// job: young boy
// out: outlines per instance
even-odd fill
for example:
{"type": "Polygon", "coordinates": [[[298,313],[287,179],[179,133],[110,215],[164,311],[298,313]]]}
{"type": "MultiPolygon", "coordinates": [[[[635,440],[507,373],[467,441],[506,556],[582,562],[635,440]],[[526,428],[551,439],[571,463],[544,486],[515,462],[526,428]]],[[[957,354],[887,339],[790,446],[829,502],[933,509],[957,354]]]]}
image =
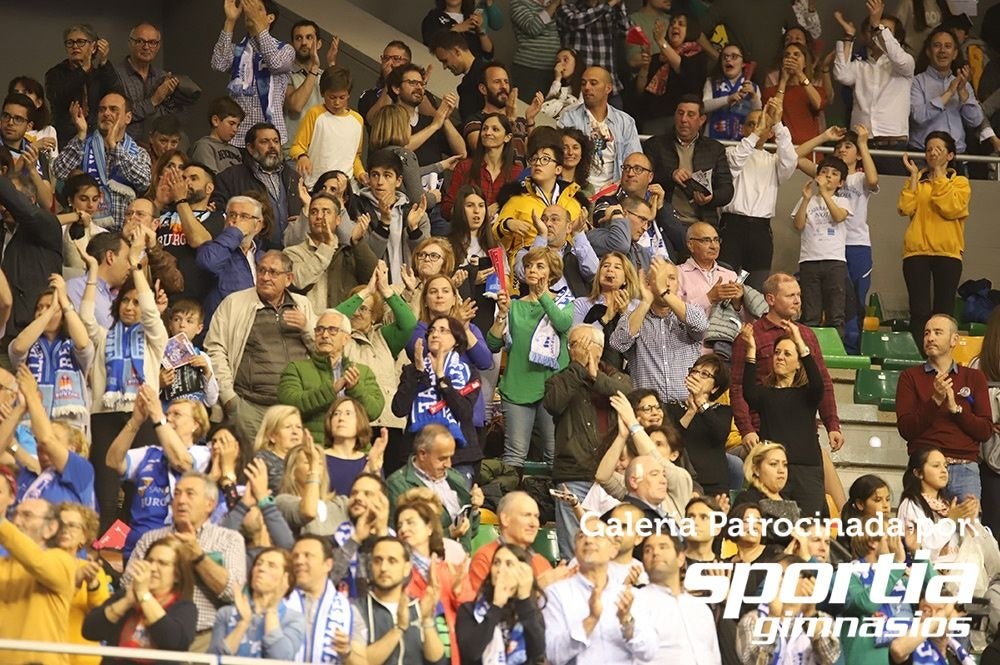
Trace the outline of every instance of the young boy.
{"type": "Polygon", "coordinates": [[[319,175],[332,170],[337,170],[353,174],[354,179],[362,185],[368,184],[361,158],[364,121],[358,113],[348,107],[352,84],[351,74],[346,68],[334,67],[324,71],[320,79],[320,89],[324,102],[308,110],[299,124],[299,128],[289,151],[290,158],[295,160],[298,171],[305,181],[307,187],[312,187],[319,175]]]}
{"type": "Polygon", "coordinates": [[[834,155],[846,163],[848,175],[839,193],[851,202],[852,212],[846,221],[846,244],[845,253],[849,280],[846,298],[844,343],[847,351],[853,354],[860,352],[860,338],[873,267],[873,259],[869,228],[867,221],[867,211],[870,196],[878,192],[879,176],[868,146],[869,131],[864,126],[858,125],[853,132],[837,127],[828,128],[823,134],[799,147],[800,160],[799,168],[813,178],[816,174],[815,163],[805,158],[818,144],[831,140],[835,141],[834,155]]]}
{"type": "Polygon", "coordinates": [[[210,134],[199,139],[192,145],[189,154],[192,161],[205,164],[216,174],[242,161],[239,149],[230,145],[246,112],[231,98],[226,96],[214,99],[210,106],[208,116],[211,128],[210,134]]]}
{"type": "Polygon", "coordinates": [[[825,326],[836,327],[843,337],[847,273],[845,252],[846,240],[845,222],[853,210],[848,197],[836,194],[847,175],[847,165],[838,157],[827,157],[819,164],[816,178],[807,182],[803,188],[802,197],[793,211],[793,225],[801,233],[799,281],[802,293],[802,323],[811,326],[819,326],[825,313],[825,326]],[[818,189],[818,196],[814,195],[814,184],[818,189]]]}
{"type": "Polygon", "coordinates": [[[411,203],[402,190],[402,164],[399,156],[390,149],[382,149],[369,156],[369,185],[361,190],[358,198],[359,214],[358,221],[350,226],[351,236],[364,237],[365,232],[356,228],[360,224],[368,225],[367,241],[376,257],[387,262],[390,272],[390,283],[402,284],[402,267],[410,263],[410,253],[421,240],[430,237],[430,223],[426,210],[426,199],[411,203]],[[365,214],[371,221],[360,221],[365,214]]]}
{"type": "MultiPolygon", "coordinates": [[[[161,399],[165,408],[171,402],[178,399],[188,399],[199,402],[210,408],[218,401],[219,387],[208,355],[195,345],[196,357],[189,363],[173,369],[160,368],[161,399]]],[[[203,311],[199,302],[189,299],[180,299],[170,309],[168,323],[169,335],[173,337],[183,332],[193,346],[203,331],[203,311]]]]}

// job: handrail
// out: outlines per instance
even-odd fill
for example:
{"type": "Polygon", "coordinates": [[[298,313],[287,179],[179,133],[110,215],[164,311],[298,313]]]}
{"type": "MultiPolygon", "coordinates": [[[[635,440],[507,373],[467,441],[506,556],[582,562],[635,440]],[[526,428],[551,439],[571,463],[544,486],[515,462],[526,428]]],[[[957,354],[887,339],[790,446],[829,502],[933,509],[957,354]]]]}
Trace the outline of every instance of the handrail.
{"type": "Polygon", "coordinates": [[[292,661],[252,658],[148,649],[83,645],[66,643],[57,643],[28,640],[0,639],[0,651],[25,651],[77,655],[136,659],[170,663],[192,663],[202,665],[299,665],[292,661]]]}

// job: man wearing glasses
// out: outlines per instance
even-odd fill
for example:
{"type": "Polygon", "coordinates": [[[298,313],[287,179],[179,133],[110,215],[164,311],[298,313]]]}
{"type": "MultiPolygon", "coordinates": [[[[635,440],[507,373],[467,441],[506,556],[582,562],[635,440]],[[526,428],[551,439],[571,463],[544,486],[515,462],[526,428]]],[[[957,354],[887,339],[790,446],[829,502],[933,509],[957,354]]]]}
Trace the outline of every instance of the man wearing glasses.
{"type": "Polygon", "coordinates": [[[91,127],[96,124],[98,104],[103,96],[121,86],[115,69],[108,60],[110,45],[108,41],[100,38],[94,29],[88,24],[75,24],[63,31],[63,41],[67,55],[66,59],[49,69],[45,75],[45,89],[52,111],[52,124],[56,129],[60,148],[70,141],[77,131],[70,110],[70,104],[75,101],[82,105],[85,118],[91,127]]]}
{"type": "Polygon", "coordinates": [[[196,258],[197,266],[214,276],[215,283],[204,303],[206,321],[210,320],[215,310],[226,296],[253,286],[255,281],[254,269],[264,252],[259,238],[266,235],[262,204],[256,199],[245,196],[233,196],[227,203],[225,215],[225,227],[216,237],[197,248],[196,258]]]}
{"type": "Polygon", "coordinates": [[[714,304],[724,300],[730,301],[737,310],[741,310],[744,290],[742,285],[736,283],[737,277],[735,272],[719,264],[717,260],[720,252],[721,242],[718,231],[712,225],[702,222],[697,222],[687,228],[687,247],[691,257],[678,267],[681,276],[679,296],[687,303],[701,308],[708,317],[714,304]]]}
{"type": "Polygon", "coordinates": [[[152,119],[178,112],[195,100],[177,93],[180,77],[152,66],[161,46],[161,32],[150,23],[142,22],[131,29],[128,42],[129,53],[115,68],[125,93],[131,102],[133,109],[132,122],[129,127],[130,134],[138,141],[145,141],[150,131],[149,123],[152,119]]]}
{"type": "MultiPolygon", "coordinates": [[[[280,376],[289,363],[308,359],[314,336],[315,314],[306,297],[289,292],[292,281],[291,260],[280,251],[272,250],[263,254],[255,266],[255,286],[231,294],[222,301],[212,319],[205,344],[219,384],[220,398],[229,422],[234,424],[240,440],[245,444],[253,441],[267,408],[278,403],[278,385],[280,376]]],[[[235,223],[242,227],[255,220],[241,220],[235,223]]]]}

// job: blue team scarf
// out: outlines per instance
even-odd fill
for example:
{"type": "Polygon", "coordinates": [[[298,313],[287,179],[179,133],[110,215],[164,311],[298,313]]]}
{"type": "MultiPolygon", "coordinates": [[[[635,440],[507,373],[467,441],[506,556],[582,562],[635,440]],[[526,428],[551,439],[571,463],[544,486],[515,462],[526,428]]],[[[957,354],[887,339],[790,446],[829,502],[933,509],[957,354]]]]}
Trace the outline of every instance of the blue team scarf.
{"type": "MultiPolygon", "coordinates": [[[[901,578],[886,595],[893,599],[892,603],[883,603],[873,616],[891,618],[907,618],[912,619],[914,615],[911,607],[903,601],[905,593],[905,585],[901,578]]],[[[875,575],[874,566],[865,573],[857,573],[860,580],[866,589],[871,590],[875,575]]],[[[888,648],[893,638],[892,636],[876,636],[874,639],[876,648],[888,648]]],[[[868,563],[863,559],[858,559],[858,563],[868,563]]]]}
{"type": "MultiPolygon", "coordinates": [[[[554,370],[560,370],[559,358],[561,349],[561,340],[560,335],[555,329],[547,315],[543,315],[539,321],[532,335],[529,354],[529,362],[554,370]]],[[[575,300],[569,288],[565,288],[555,294],[554,300],[557,307],[563,307],[575,300]]]]}
{"type": "Polygon", "coordinates": [[[145,382],[144,370],[145,348],[144,330],[141,322],[128,327],[120,321],[116,321],[106,335],[105,358],[107,379],[103,401],[106,408],[117,411],[128,411],[135,402],[139,386],[145,382]]]}
{"type": "MultiPolygon", "coordinates": [[[[349,599],[337,591],[332,582],[327,580],[325,588],[314,609],[315,617],[310,634],[306,635],[301,648],[296,658],[296,662],[318,663],[342,663],[334,647],[334,636],[338,629],[352,637],[352,620],[354,609],[349,599]]],[[[305,595],[297,588],[286,601],[289,608],[305,614],[305,595]]],[[[310,623],[310,617],[306,616],[307,627],[310,623]]]]}
{"type": "MultiPolygon", "coordinates": [[[[434,373],[429,355],[423,359],[423,371],[429,377],[430,385],[416,395],[410,414],[410,431],[418,432],[429,424],[434,423],[446,426],[454,437],[460,448],[467,445],[461,426],[447,405],[443,405],[443,397],[438,391],[437,386],[438,378],[434,373]]],[[[446,376],[455,390],[460,390],[468,384],[471,377],[471,370],[461,359],[459,354],[453,350],[446,356],[444,370],[446,376]]]]}
{"type": "MultiPolygon", "coordinates": [[[[926,640],[911,654],[911,661],[912,665],[948,665],[947,653],[943,654],[939,651],[936,645],[931,640],[926,640]]],[[[975,665],[976,661],[962,646],[958,641],[953,638],[949,638],[947,646],[947,651],[952,651],[962,665],[975,665]]]]}
{"type": "MultiPolygon", "coordinates": [[[[742,139],[742,126],[747,116],[752,111],[752,103],[749,96],[736,105],[728,105],[711,113],[709,124],[709,137],[722,140],[734,140],[738,141],[742,139]]],[[[723,76],[720,80],[713,80],[712,92],[714,98],[727,97],[738,92],[746,80],[742,72],[736,80],[731,82],[723,76]]]]}
{"type": "MultiPolygon", "coordinates": [[[[518,622],[512,627],[508,627],[502,622],[494,628],[493,637],[483,653],[481,661],[483,665],[522,665],[527,663],[526,641],[522,624],[518,622]]],[[[474,607],[474,617],[478,624],[482,624],[491,605],[487,598],[479,598],[474,607]]]]}
{"type": "Polygon", "coordinates": [[[89,412],[85,398],[86,392],[84,375],[77,361],[72,340],[60,337],[51,341],[43,335],[30,348],[25,362],[38,384],[46,411],[53,418],[64,417],[87,416],[89,412]]]}
{"type": "MultiPolygon", "coordinates": [[[[130,183],[122,178],[117,165],[109,171],[107,167],[107,156],[105,151],[104,138],[96,130],[85,139],[83,149],[83,171],[98,180],[102,193],[102,197],[99,208],[101,217],[112,216],[111,195],[114,193],[134,199],[136,194],[130,183]]],[[[141,148],[126,132],[118,148],[130,156],[136,155],[141,148]]]]}
{"type": "MultiPolygon", "coordinates": [[[[266,121],[270,123],[274,122],[274,110],[271,106],[271,100],[276,97],[274,87],[274,78],[270,70],[263,66],[263,56],[255,51],[250,43],[249,35],[240,42],[233,45],[234,56],[232,65],[230,82],[227,87],[233,97],[252,97],[255,92],[266,121]]],[[[278,50],[284,46],[283,42],[278,41],[278,50]]]]}

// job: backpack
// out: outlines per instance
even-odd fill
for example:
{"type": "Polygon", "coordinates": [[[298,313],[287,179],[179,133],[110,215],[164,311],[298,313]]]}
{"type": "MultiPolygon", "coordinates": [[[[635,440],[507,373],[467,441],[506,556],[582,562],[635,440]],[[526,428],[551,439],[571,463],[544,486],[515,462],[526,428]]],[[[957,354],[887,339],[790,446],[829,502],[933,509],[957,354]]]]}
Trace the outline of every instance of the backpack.
{"type": "Polygon", "coordinates": [[[966,322],[974,322],[985,323],[993,309],[1000,301],[1000,291],[993,290],[991,281],[987,278],[977,280],[968,280],[959,287],[958,294],[964,301],[962,317],[966,322]]]}

